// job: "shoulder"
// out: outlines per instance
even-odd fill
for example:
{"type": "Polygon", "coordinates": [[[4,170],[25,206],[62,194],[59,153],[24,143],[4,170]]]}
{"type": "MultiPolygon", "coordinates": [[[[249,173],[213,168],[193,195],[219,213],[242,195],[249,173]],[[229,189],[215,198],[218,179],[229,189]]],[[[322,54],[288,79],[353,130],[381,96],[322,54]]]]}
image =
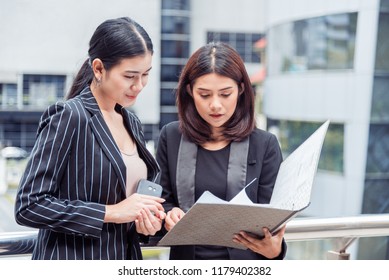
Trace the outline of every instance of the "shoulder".
{"type": "Polygon", "coordinates": [[[273,134],[267,131],[257,128],[256,127],[250,135],[250,142],[261,144],[266,144],[278,142],[276,136],[273,134]]]}
{"type": "Polygon", "coordinates": [[[180,144],[181,137],[181,133],[179,127],[179,123],[178,121],[174,121],[165,125],[162,127],[159,139],[158,144],[160,147],[164,146],[173,148],[174,149],[178,148],[180,144]]]}
{"type": "Polygon", "coordinates": [[[269,132],[256,128],[250,135],[249,146],[250,154],[260,156],[260,157],[275,156],[282,159],[282,154],[279,142],[275,135],[269,132]]]}
{"type": "Polygon", "coordinates": [[[42,130],[44,127],[50,123],[66,123],[70,125],[80,119],[80,115],[82,110],[80,102],[72,99],[68,101],[58,101],[52,105],[48,106],[41,116],[40,122],[38,130],[42,130]]]}
{"type": "Polygon", "coordinates": [[[179,127],[179,121],[173,121],[163,126],[161,130],[161,134],[165,135],[166,136],[181,136],[181,133],[179,127]]]}

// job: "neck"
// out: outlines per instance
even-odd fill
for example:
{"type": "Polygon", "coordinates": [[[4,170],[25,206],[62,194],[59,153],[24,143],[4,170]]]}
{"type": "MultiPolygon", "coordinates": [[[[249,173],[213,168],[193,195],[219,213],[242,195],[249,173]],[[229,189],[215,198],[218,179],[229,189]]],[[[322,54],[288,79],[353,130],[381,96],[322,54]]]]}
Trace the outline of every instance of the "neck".
{"type": "Polygon", "coordinates": [[[105,97],[105,95],[102,91],[100,87],[93,81],[90,87],[92,93],[96,100],[101,111],[104,111],[110,113],[115,113],[115,107],[116,103],[113,102],[105,97]]]}
{"type": "Polygon", "coordinates": [[[225,147],[230,144],[230,141],[223,139],[219,140],[215,140],[206,142],[205,143],[201,145],[204,149],[211,150],[219,150],[225,147]]]}

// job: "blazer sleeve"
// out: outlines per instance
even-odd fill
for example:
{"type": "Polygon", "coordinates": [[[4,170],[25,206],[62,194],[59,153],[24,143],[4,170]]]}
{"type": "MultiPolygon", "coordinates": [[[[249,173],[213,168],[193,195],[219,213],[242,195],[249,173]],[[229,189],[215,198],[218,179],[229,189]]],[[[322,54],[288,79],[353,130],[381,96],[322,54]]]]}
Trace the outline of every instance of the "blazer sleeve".
{"type": "Polygon", "coordinates": [[[262,161],[262,166],[260,175],[258,183],[257,203],[264,203],[266,204],[270,202],[271,197],[280,166],[282,162],[282,153],[276,137],[271,134],[266,143],[265,148],[265,152],[262,161]]]}
{"type": "MultiPolygon", "coordinates": [[[[269,203],[271,198],[275,183],[278,172],[283,159],[282,154],[277,138],[271,134],[268,143],[263,161],[263,163],[260,180],[260,190],[263,190],[258,192],[258,199],[259,203],[269,203]]],[[[279,255],[273,259],[277,260],[281,260],[285,258],[286,253],[287,249],[287,245],[284,238],[281,245],[281,251],[279,255]]]]}
{"type": "MultiPolygon", "coordinates": [[[[105,205],[77,200],[72,200],[60,197],[60,181],[65,171],[69,158],[70,149],[76,149],[72,143],[79,123],[71,109],[62,102],[56,104],[51,106],[43,113],[39,126],[37,139],[24,173],[21,179],[15,202],[15,218],[18,224],[36,228],[50,229],[54,231],[82,235],[99,236],[103,223],[105,212],[105,205]]],[[[66,186],[69,188],[75,187],[73,186],[66,186]]]]}
{"type": "Polygon", "coordinates": [[[161,171],[159,180],[159,184],[163,187],[163,191],[162,196],[165,200],[163,205],[166,211],[170,211],[173,207],[177,207],[179,204],[175,201],[175,197],[172,185],[171,176],[172,172],[171,171],[172,166],[176,166],[176,160],[171,159],[171,157],[174,157],[175,153],[172,153],[171,149],[169,145],[168,137],[173,135],[168,135],[168,126],[164,126],[161,131],[158,143],[156,155],[156,159],[160,167],[161,171]]]}

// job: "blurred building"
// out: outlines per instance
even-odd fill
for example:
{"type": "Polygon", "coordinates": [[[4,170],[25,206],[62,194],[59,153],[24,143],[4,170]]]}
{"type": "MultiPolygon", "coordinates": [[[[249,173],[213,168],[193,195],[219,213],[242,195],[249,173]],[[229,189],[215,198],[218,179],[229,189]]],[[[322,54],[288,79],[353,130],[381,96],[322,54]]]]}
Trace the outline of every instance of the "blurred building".
{"type": "MultiPolygon", "coordinates": [[[[330,0],[322,1],[300,0],[267,0],[266,12],[267,46],[267,76],[264,88],[264,112],[267,117],[268,129],[277,134],[284,152],[286,156],[307,138],[324,120],[331,119],[331,124],[324,145],[312,195],[312,202],[310,207],[303,212],[305,216],[330,217],[389,212],[389,35],[389,0],[352,0],[344,1],[330,0]]],[[[352,257],[364,259],[389,259],[388,238],[362,239],[352,247],[352,257]]]]}
{"type": "Polygon", "coordinates": [[[64,1],[37,0],[33,1],[15,0],[1,0],[0,16],[0,35],[3,39],[0,46],[0,146],[16,146],[30,151],[34,143],[39,119],[44,109],[50,104],[64,97],[82,63],[87,59],[88,41],[98,24],[109,18],[127,16],[134,18],[146,29],[153,41],[155,50],[153,65],[148,84],[142,92],[135,106],[130,109],[135,111],[144,125],[145,135],[148,140],[154,140],[158,137],[161,126],[177,118],[173,92],[181,70],[190,54],[202,45],[213,39],[228,42],[236,48],[245,60],[249,75],[253,74],[259,68],[260,58],[253,48],[254,43],[262,37],[264,32],[263,17],[257,16],[262,13],[263,0],[212,0],[120,0],[106,1],[102,0],[64,1]]]}

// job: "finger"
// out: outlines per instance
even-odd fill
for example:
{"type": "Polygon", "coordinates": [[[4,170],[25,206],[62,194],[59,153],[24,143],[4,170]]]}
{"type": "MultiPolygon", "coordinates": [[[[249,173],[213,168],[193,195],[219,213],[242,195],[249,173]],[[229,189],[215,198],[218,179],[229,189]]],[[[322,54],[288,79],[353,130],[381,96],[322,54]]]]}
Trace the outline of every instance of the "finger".
{"type": "Polygon", "coordinates": [[[160,220],[164,220],[166,217],[166,213],[163,211],[158,211],[157,213],[156,211],[156,215],[160,220]]]}
{"type": "Polygon", "coordinates": [[[250,235],[246,232],[244,231],[240,231],[240,235],[246,240],[248,241],[246,242],[253,243],[259,239],[257,238],[256,238],[250,235]]]}
{"type": "Polygon", "coordinates": [[[147,195],[142,194],[138,194],[141,198],[155,201],[156,202],[161,203],[165,202],[165,199],[164,199],[160,197],[147,195]]]}
{"type": "Polygon", "coordinates": [[[178,213],[174,211],[171,211],[171,219],[175,222],[173,223],[177,223],[181,218],[181,213],[178,213]]]}
{"type": "Polygon", "coordinates": [[[146,206],[142,209],[146,209],[146,208],[150,210],[151,212],[156,213],[162,210],[159,209],[159,208],[154,205],[144,205],[146,206]]]}
{"type": "Polygon", "coordinates": [[[233,242],[239,244],[240,244],[248,248],[249,248],[250,244],[251,245],[244,237],[239,234],[235,234],[233,237],[233,242]]]}
{"type": "MultiPolygon", "coordinates": [[[[145,208],[144,210],[143,208],[144,218],[146,220],[151,224],[153,228],[157,229],[161,221],[154,213],[149,210],[150,209],[145,208]]],[[[148,225],[147,222],[146,225],[148,225]]],[[[157,213],[159,213],[158,211],[157,213]]]]}
{"type": "Polygon", "coordinates": [[[164,211],[164,210],[163,206],[159,203],[154,201],[149,201],[151,200],[147,201],[143,204],[148,205],[153,205],[160,211],[164,211]]]}
{"type": "Polygon", "coordinates": [[[153,227],[152,227],[150,222],[147,216],[147,215],[143,209],[141,212],[143,217],[143,221],[144,222],[140,223],[140,227],[144,235],[149,235],[153,233],[153,227]]]}
{"type": "Polygon", "coordinates": [[[142,234],[146,234],[145,229],[143,223],[140,222],[140,219],[136,219],[135,222],[136,230],[137,232],[142,234]]]}
{"type": "Polygon", "coordinates": [[[153,234],[155,234],[155,232],[161,229],[162,224],[162,220],[156,217],[150,210],[146,208],[144,211],[146,216],[145,221],[146,219],[146,225],[148,228],[152,233],[153,234]]]}
{"type": "Polygon", "coordinates": [[[279,231],[277,234],[278,237],[283,237],[285,233],[286,229],[286,225],[284,225],[279,231]]]}
{"type": "Polygon", "coordinates": [[[175,225],[175,222],[171,219],[171,215],[169,213],[171,213],[170,211],[167,215],[165,219],[165,226],[166,230],[170,231],[175,225]]]}
{"type": "Polygon", "coordinates": [[[270,232],[268,228],[264,227],[262,230],[264,234],[264,238],[268,239],[272,238],[272,234],[270,232]]]}
{"type": "Polygon", "coordinates": [[[147,229],[151,227],[154,220],[156,219],[154,215],[148,208],[145,208],[141,210],[142,215],[144,223],[147,229]]]}

